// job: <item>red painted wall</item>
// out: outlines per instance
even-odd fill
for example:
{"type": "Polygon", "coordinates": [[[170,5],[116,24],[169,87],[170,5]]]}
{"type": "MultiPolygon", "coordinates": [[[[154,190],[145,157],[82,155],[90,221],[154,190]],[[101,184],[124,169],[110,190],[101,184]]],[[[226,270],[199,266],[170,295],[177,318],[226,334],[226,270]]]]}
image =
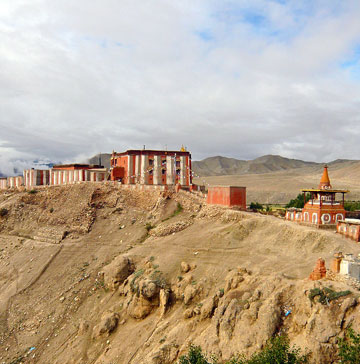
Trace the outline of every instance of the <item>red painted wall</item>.
{"type": "Polygon", "coordinates": [[[208,187],[207,203],[210,204],[222,205],[230,207],[234,206],[239,207],[245,210],[246,208],[246,187],[228,186],[218,186],[214,187],[208,187]]]}
{"type": "Polygon", "coordinates": [[[309,220],[308,222],[312,223],[312,214],[317,212],[318,216],[318,225],[323,225],[321,218],[322,214],[328,214],[332,217],[331,218],[330,224],[336,224],[336,215],[340,213],[345,217],[346,213],[344,207],[341,205],[322,205],[320,208],[320,205],[312,205],[310,201],[305,204],[305,205],[302,211],[302,215],[304,219],[304,213],[307,212],[309,213],[309,220]]]}
{"type": "Polygon", "coordinates": [[[123,167],[116,167],[112,169],[111,174],[111,180],[114,181],[124,178],[124,174],[125,172],[123,167]]]}

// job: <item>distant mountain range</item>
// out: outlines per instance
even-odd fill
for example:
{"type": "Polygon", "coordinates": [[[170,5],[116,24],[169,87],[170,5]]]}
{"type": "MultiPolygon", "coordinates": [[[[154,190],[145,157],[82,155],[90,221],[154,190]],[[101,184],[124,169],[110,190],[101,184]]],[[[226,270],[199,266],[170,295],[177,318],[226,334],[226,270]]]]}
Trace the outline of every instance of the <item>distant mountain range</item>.
{"type": "MultiPolygon", "coordinates": [[[[192,161],[192,167],[195,175],[204,176],[238,175],[251,174],[258,174],[269,173],[294,169],[310,167],[320,167],[324,165],[324,163],[319,163],[287,158],[277,155],[264,155],[264,156],[251,160],[242,160],[219,156],[210,157],[200,161],[192,161]]],[[[355,160],[338,159],[327,164],[333,168],[347,166],[359,162],[355,160]]],[[[109,168],[111,155],[110,153],[101,154],[101,162],[104,167],[109,168]]],[[[89,164],[99,164],[100,155],[99,154],[89,159],[89,164]]]]}
{"type": "MultiPolygon", "coordinates": [[[[192,162],[193,170],[197,175],[202,176],[238,175],[251,174],[259,174],[270,173],[295,169],[313,167],[315,168],[322,167],[325,163],[319,163],[287,158],[277,155],[267,155],[251,160],[241,160],[219,156],[207,158],[201,161],[192,162]]],[[[353,160],[340,159],[326,163],[334,168],[342,167],[356,163],[359,161],[353,160]]]]}

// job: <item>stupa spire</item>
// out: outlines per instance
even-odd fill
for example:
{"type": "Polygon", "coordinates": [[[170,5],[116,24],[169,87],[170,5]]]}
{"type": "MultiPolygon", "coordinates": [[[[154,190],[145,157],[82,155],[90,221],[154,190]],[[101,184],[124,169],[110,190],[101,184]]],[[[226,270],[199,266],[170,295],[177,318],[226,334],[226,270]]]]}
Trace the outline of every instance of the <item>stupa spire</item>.
{"type": "Polygon", "coordinates": [[[323,174],[321,180],[320,179],[319,189],[330,189],[332,188],[329,177],[328,172],[328,167],[325,163],[323,174]]]}

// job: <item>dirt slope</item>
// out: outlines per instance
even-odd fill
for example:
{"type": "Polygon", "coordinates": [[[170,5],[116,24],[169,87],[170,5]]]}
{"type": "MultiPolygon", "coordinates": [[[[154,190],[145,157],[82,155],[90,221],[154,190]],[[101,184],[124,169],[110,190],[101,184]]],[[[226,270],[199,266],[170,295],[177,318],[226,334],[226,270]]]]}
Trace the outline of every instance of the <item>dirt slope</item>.
{"type": "Polygon", "coordinates": [[[358,245],[333,233],[300,226],[271,217],[207,206],[201,197],[184,193],[169,196],[158,192],[136,192],[104,185],[83,184],[69,187],[44,188],[39,193],[16,192],[0,194],[0,209],[6,208],[8,213],[0,219],[0,346],[0,362],[8,363],[17,360],[27,363],[146,363],[157,364],[174,363],[191,341],[225,360],[237,352],[251,353],[263,345],[275,333],[286,332],[292,342],[310,350],[315,363],[332,363],[335,357],[336,339],[351,322],[356,330],[360,330],[358,292],[344,283],[327,280],[313,283],[306,279],[320,255],[329,262],[334,251],[360,253],[358,245]],[[324,286],[339,290],[351,289],[352,294],[325,305],[310,301],[308,295],[311,288],[324,286]],[[292,314],[284,316],[290,308],[292,314]]]}

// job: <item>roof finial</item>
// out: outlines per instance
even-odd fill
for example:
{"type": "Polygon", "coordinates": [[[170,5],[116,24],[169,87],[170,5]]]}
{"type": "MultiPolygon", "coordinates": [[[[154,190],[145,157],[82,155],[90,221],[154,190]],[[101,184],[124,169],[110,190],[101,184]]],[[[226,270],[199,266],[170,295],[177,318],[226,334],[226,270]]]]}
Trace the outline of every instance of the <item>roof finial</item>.
{"type": "Polygon", "coordinates": [[[320,179],[319,189],[330,189],[332,188],[329,177],[328,172],[328,166],[329,165],[325,164],[323,174],[321,180],[320,179]]]}

